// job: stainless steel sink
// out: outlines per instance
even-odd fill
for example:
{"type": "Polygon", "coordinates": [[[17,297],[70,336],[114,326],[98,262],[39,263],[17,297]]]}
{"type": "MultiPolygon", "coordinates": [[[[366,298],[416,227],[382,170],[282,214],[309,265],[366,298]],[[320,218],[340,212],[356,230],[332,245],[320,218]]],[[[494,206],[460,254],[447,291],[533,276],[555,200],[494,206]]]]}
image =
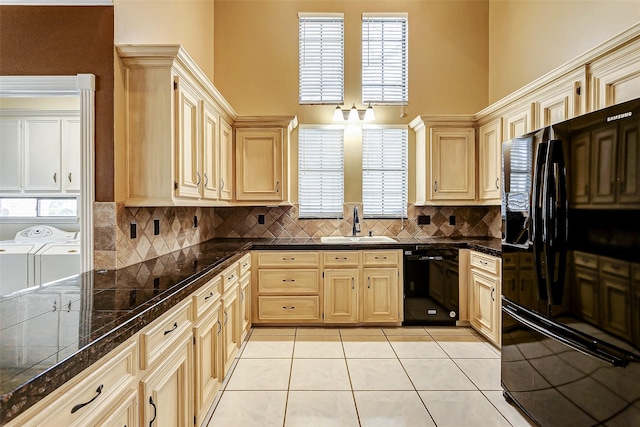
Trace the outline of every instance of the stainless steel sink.
{"type": "Polygon", "coordinates": [[[384,236],[324,236],[320,238],[322,243],[345,244],[364,244],[368,243],[372,244],[381,243],[394,243],[398,241],[392,237],[384,236]]]}

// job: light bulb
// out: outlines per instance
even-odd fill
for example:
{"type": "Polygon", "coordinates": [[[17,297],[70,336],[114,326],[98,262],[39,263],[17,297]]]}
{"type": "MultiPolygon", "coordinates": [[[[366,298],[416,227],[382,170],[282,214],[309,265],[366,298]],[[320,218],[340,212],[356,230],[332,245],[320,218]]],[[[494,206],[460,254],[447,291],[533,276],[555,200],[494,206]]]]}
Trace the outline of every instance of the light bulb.
{"type": "Polygon", "coordinates": [[[344,121],[344,117],[342,109],[341,110],[340,106],[336,106],[336,109],[334,110],[333,119],[335,121],[344,121]]]}

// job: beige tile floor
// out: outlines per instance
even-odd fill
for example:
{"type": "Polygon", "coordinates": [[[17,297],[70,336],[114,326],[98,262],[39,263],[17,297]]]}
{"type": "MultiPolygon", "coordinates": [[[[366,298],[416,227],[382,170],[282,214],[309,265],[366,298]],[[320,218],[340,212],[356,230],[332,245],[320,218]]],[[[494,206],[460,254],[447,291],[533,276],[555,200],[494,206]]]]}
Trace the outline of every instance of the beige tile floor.
{"type": "Polygon", "coordinates": [[[426,327],[404,327],[400,328],[255,328],[240,350],[231,372],[223,384],[209,415],[208,427],[280,426],[372,427],[471,426],[531,426],[530,422],[517,410],[504,401],[500,385],[500,353],[470,328],[426,327]]]}

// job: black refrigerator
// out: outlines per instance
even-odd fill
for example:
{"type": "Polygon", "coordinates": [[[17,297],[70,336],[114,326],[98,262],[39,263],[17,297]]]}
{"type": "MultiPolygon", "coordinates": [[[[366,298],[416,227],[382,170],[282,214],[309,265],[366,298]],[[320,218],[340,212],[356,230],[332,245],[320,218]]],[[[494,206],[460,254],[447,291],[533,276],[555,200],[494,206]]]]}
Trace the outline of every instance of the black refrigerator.
{"type": "Polygon", "coordinates": [[[502,143],[502,338],[501,381],[505,398],[523,411],[537,424],[543,426],[640,426],[640,98],[532,132],[502,143]]]}

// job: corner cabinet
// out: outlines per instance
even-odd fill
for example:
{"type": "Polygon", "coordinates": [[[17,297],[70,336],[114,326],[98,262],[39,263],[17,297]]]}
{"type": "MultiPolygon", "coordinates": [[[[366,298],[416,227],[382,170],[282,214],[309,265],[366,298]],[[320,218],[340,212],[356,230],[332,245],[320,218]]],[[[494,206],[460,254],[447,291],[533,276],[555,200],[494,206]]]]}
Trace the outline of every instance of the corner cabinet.
{"type": "Polygon", "coordinates": [[[125,206],[228,205],[231,199],[233,182],[230,165],[232,136],[230,124],[238,117],[236,113],[180,45],[119,45],[117,51],[125,66],[125,136],[126,180],[123,184],[126,189],[125,206]]]}
{"type": "Polygon", "coordinates": [[[289,204],[289,155],[291,132],[297,125],[297,118],[293,116],[281,117],[238,117],[233,125],[235,133],[235,178],[236,188],[235,201],[239,204],[255,204],[263,202],[281,204],[289,204]]]}

